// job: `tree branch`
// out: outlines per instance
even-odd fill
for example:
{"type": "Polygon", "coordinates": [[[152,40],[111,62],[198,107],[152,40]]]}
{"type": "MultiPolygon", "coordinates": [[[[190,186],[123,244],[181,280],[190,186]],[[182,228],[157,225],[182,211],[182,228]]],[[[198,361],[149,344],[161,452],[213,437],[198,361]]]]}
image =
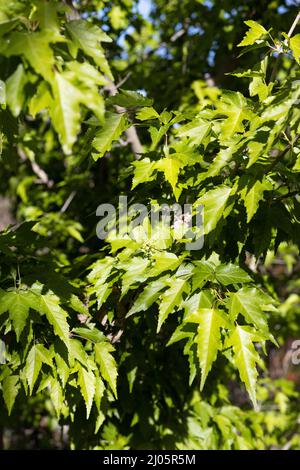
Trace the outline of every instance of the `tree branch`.
{"type": "Polygon", "coordinates": [[[29,160],[31,167],[33,171],[38,177],[39,178],[38,182],[44,184],[49,188],[51,188],[54,184],[53,180],[49,179],[49,177],[45,171],[33,160],[29,158],[28,157],[25,152],[22,148],[18,146],[17,148],[17,152],[23,162],[29,160]]]}

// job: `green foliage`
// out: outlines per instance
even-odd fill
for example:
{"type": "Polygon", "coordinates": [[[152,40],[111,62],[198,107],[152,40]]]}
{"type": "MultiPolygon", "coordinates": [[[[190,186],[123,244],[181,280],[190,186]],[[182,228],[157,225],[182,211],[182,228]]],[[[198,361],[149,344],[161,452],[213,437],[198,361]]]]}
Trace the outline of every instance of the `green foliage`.
{"type": "MultiPolygon", "coordinates": [[[[254,20],[244,21],[249,28],[242,40],[242,19],[253,16],[248,2],[155,1],[149,19],[139,15],[135,1],[109,2],[76,2],[78,11],[67,2],[39,0],[25,1],[0,2],[0,172],[3,183],[2,195],[11,199],[17,224],[0,232],[0,329],[5,351],[0,366],[0,386],[6,411],[0,421],[4,428],[22,427],[28,408],[42,402],[55,423],[67,427],[70,448],[123,449],[259,449],[284,447],[283,435],[290,448],[299,448],[298,390],[286,379],[271,380],[271,358],[278,346],[299,335],[299,153],[298,142],[300,133],[299,34],[279,32],[290,28],[293,10],[282,23],[280,14],[259,8],[254,20]],[[128,195],[129,202],[147,205],[149,212],[140,226],[134,225],[134,215],[128,214],[131,235],[112,229],[105,241],[96,239],[96,207],[102,202],[115,202],[120,194],[128,195]],[[197,237],[205,236],[202,249],[189,249],[186,221],[175,214],[168,228],[161,219],[155,227],[150,225],[150,207],[162,204],[191,204],[193,215],[203,207],[203,227],[197,227],[192,216],[192,229],[197,237]],[[222,69],[231,54],[242,68],[234,72],[232,67],[222,69]],[[284,271],[276,278],[272,271],[278,260],[284,271]],[[189,26],[195,20],[196,35],[189,26]]],[[[280,9],[280,3],[272,2],[273,8],[280,9]]]]}

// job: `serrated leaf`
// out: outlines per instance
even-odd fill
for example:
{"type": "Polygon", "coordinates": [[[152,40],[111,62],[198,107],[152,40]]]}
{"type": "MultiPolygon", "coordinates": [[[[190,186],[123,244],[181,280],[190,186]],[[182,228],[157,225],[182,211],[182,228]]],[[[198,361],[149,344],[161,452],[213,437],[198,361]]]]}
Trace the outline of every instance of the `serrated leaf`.
{"type": "Polygon", "coordinates": [[[127,317],[139,312],[148,310],[153,303],[157,300],[160,295],[162,289],[168,285],[165,279],[159,279],[149,283],[138,297],[128,312],[126,316],[127,317]]]}
{"type": "Polygon", "coordinates": [[[35,94],[31,99],[29,103],[29,113],[34,119],[36,115],[42,111],[50,107],[52,103],[52,98],[49,87],[45,81],[42,81],[38,86],[35,94]]]}
{"type": "Polygon", "coordinates": [[[101,331],[96,328],[91,329],[82,327],[76,327],[78,328],[73,328],[72,333],[90,341],[94,343],[102,342],[106,340],[105,336],[101,331]]]}
{"type": "Polygon", "coordinates": [[[256,384],[258,373],[256,368],[256,364],[261,362],[260,358],[255,348],[253,343],[255,340],[255,335],[253,335],[251,330],[246,327],[236,325],[231,334],[226,344],[227,347],[232,346],[233,350],[233,361],[236,367],[238,368],[240,377],[245,385],[255,409],[257,409],[256,392],[256,384]]]}
{"type": "Polygon", "coordinates": [[[57,415],[57,417],[59,417],[63,406],[63,398],[64,398],[62,389],[59,382],[57,378],[51,377],[49,383],[49,387],[50,397],[55,410],[57,415]]]}
{"type": "Polygon", "coordinates": [[[259,39],[263,36],[267,34],[267,31],[263,26],[256,22],[252,20],[245,21],[245,23],[250,28],[243,39],[238,45],[238,47],[248,46],[252,45],[259,39]]]}
{"type": "Polygon", "coordinates": [[[67,74],[55,72],[53,81],[52,82],[52,86],[54,97],[51,104],[50,113],[54,127],[57,132],[64,151],[67,155],[71,153],[72,147],[76,140],[77,135],[80,129],[80,104],[82,100],[82,95],[79,89],[72,84],[66,75],[67,74]]]}
{"type": "Polygon", "coordinates": [[[263,150],[265,146],[265,144],[260,142],[254,141],[250,141],[248,144],[248,150],[249,160],[247,165],[247,169],[248,168],[254,164],[263,154],[263,150]]]}
{"type": "Polygon", "coordinates": [[[137,107],[147,106],[151,106],[153,102],[153,100],[146,97],[140,93],[133,91],[121,89],[118,91],[120,92],[115,95],[110,97],[109,100],[112,104],[126,108],[137,107]]]}
{"type": "Polygon", "coordinates": [[[77,57],[78,49],[82,49],[87,55],[93,58],[95,62],[106,75],[111,79],[113,79],[111,71],[102,48],[99,42],[111,42],[111,39],[98,27],[87,21],[81,20],[73,20],[67,23],[66,22],[66,27],[73,40],[69,45],[71,52],[75,58],[77,57]]]}
{"type": "Polygon", "coordinates": [[[8,412],[9,416],[10,415],[17,396],[20,388],[19,377],[18,375],[10,375],[4,379],[2,384],[2,388],[3,398],[7,408],[8,412]]]}
{"type": "Polygon", "coordinates": [[[154,119],[159,118],[159,115],[153,107],[142,107],[136,114],[136,119],[143,121],[146,120],[150,120],[154,119]]]}
{"type": "Polygon", "coordinates": [[[93,154],[94,160],[103,157],[105,153],[111,149],[113,142],[119,139],[122,134],[128,126],[126,121],[126,117],[122,114],[112,113],[106,114],[106,116],[104,125],[97,132],[95,137],[93,141],[93,146],[98,152],[93,154]]]}
{"type": "Polygon", "coordinates": [[[296,35],[290,38],[289,43],[291,49],[293,53],[294,57],[298,64],[300,64],[300,34],[296,34],[296,35]]]}
{"type": "Polygon", "coordinates": [[[199,310],[194,315],[194,321],[197,321],[198,325],[197,334],[195,341],[197,345],[197,353],[201,370],[201,378],[200,389],[203,389],[207,376],[211,369],[213,362],[216,360],[218,352],[222,346],[220,328],[225,325],[222,317],[215,308],[204,308],[199,310]]]}
{"type": "Polygon", "coordinates": [[[170,285],[169,289],[164,292],[161,296],[161,299],[159,307],[159,315],[158,319],[157,332],[159,332],[162,325],[169,315],[171,313],[174,311],[175,307],[180,305],[182,298],[183,293],[188,291],[188,285],[186,280],[177,278],[170,281],[170,285]]]}
{"type": "Polygon", "coordinates": [[[224,167],[232,160],[233,154],[236,149],[233,147],[229,147],[225,149],[221,149],[215,157],[208,169],[206,173],[203,173],[203,179],[206,178],[218,175],[219,174],[221,169],[224,167]]]}
{"type": "Polygon", "coordinates": [[[215,272],[216,279],[222,284],[226,286],[231,284],[240,283],[246,283],[251,282],[250,276],[242,269],[238,266],[231,263],[226,264],[222,264],[216,267],[215,272]]]}
{"type": "Polygon", "coordinates": [[[198,206],[200,204],[204,206],[204,233],[207,234],[212,231],[216,227],[218,222],[224,213],[225,206],[233,189],[225,186],[221,186],[214,189],[210,190],[203,196],[198,199],[197,202],[198,206]]]}
{"type": "Polygon", "coordinates": [[[155,262],[154,266],[151,267],[149,271],[149,277],[155,277],[166,271],[174,271],[179,266],[182,261],[182,258],[177,257],[176,254],[169,252],[164,251],[158,255],[154,256],[153,259],[155,262]]]}
{"type": "Polygon", "coordinates": [[[6,81],[6,93],[7,103],[10,108],[12,113],[15,117],[19,116],[26,98],[24,91],[24,88],[27,82],[27,78],[22,64],[20,64],[15,71],[6,81]]]}
{"type": "Polygon", "coordinates": [[[208,280],[213,280],[214,278],[214,266],[211,262],[207,261],[194,261],[195,267],[193,271],[192,283],[193,291],[197,289],[202,287],[208,280]]]}
{"type": "Polygon", "coordinates": [[[238,317],[239,313],[242,314],[248,323],[251,323],[255,326],[261,331],[267,333],[268,329],[267,321],[264,313],[261,307],[263,303],[262,298],[259,291],[255,288],[244,287],[237,292],[231,293],[230,308],[230,315],[233,322],[238,317]]]}
{"type": "Polygon", "coordinates": [[[78,377],[77,382],[80,388],[81,393],[84,399],[86,407],[86,414],[88,420],[90,413],[95,393],[95,376],[92,370],[88,370],[80,364],[78,364],[78,377]]]}
{"type": "Polygon", "coordinates": [[[154,180],[155,176],[153,173],[155,169],[156,162],[152,161],[152,163],[149,158],[143,158],[145,159],[139,161],[133,162],[134,170],[134,174],[132,182],[132,189],[133,189],[140,184],[154,180]]]}
{"type": "Polygon", "coordinates": [[[177,132],[177,135],[182,138],[188,136],[190,145],[200,145],[208,133],[211,127],[211,123],[201,118],[197,118],[180,127],[177,132]]]}
{"type": "Polygon", "coordinates": [[[217,109],[218,113],[224,114],[228,117],[222,124],[221,128],[222,130],[222,135],[224,139],[232,136],[236,133],[240,133],[244,132],[244,120],[248,121],[253,119],[254,114],[249,108],[249,106],[244,96],[240,92],[224,91],[222,95],[219,103],[217,109]]]}
{"type": "Polygon", "coordinates": [[[49,323],[53,326],[54,332],[66,345],[68,348],[70,340],[69,335],[70,334],[69,327],[67,320],[68,314],[60,307],[58,297],[52,294],[46,294],[40,296],[40,306],[41,312],[45,314],[49,323]]]}
{"type": "Polygon", "coordinates": [[[250,96],[253,96],[258,95],[260,101],[264,101],[268,96],[269,92],[269,87],[261,77],[254,77],[250,83],[249,88],[249,92],[250,96]]]}
{"type": "Polygon", "coordinates": [[[183,305],[185,313],[184,318],[184,322],[189,322],[189,320],[193,318],[194,313],[203,308],[211,308],[214,298],[211,290],[207,289],[202,289],[199,293],[195,293],[184,302],[183,305]]]}
{"type": "Polygon", "coordinates": [[[176,187],[180,170],[182,168],[183,164],[178,160],[169,156],[160,160],[156,163],[155,168],[159,171],[163,172],[164,174],[165,179],[169,182],[173,190],[174,194],[175,194],[177,189],[176,187]]]}
{"type": "Polygon", "coordinates": [[[98,260],[91,266],[92,270],[91,271],[88,275],[88,279],[90,282],[97,283],[101,284],[105,282],[113,269],[114,259],[113,257],[106,256],[105,258],[98,260]]]}
{"type": "Polygon", "coordinates": [[[25,376],[29,386],[30,394],[32,394],[33,388],[40,372],[43,362],[51,367],[52,367],[52,360],[50,352],[40,344],[36,344],[38,345],[33,345],[27,356],[25,367],[25,376]]]}
{"type": "Polygon", "coordinates": [[[38,73],[43,76],[44,79],[51,83],[53,77],[54,55],[50,45],[51,42],[57,42],[58,38],[51,30],[45,30],[41,32],[32,32],[28,33],[18,32],[13,32],[13,38],[9,38],[1,41],[0,52],[6,56],[10,57],[15,55],[20,56],[24,56],[34,70],[38,73]]]}
{"type": "Polygon", "coordinates": [[[22,332],[26,324],[27,319],[29,314],[29,309],[32,308],[38,311],[38,297],[30,292],[21,290],[2,292],[0,292],[0,314],[8,310],[10,319],[12,321],[15,332],[16,333],[17,341],[19,341],[22,332]]]}
{"type": "Polygon", "coordinates": [[[79,298],[79,297],[74,294],[72,294],[70,298],[70,305],[74,311],[75,311],[83,315],[90,316],[90,314],[88,308],[79,298]]]}
{"type": "Polygon", "coordinates": [[[120,267],[125,270],[122,279],[122,295],[125,295],[133,284],[144,282],[148,278],[147,269],[150,263],[148,259],[136,256],[128,261],[121,264],[120,267]]]}
{"type": "Polygon", "coordinates": [[[240,191],[240,196],[243,200],[246,208],[247,216],[247,223],[249,223],[252,218],[255,214],[259,207],[259,203],[263,198],[264,192],[268,190],[272,190],[272,183],[265,179],[262,181],[256,180],[251,186],[247,186],[240,191]]]}
{"type": "Polygon", "coordinates": [[[117,378],[118,374],[117,367],[115,360],[112,354],[110,354],[114,351],[114,347],[108,342],[106,343],[99,343],[95,345],[95,361],[99,364],[101,373],[103,377],[109,384],[116,398],[117,398],[117,378]]]}

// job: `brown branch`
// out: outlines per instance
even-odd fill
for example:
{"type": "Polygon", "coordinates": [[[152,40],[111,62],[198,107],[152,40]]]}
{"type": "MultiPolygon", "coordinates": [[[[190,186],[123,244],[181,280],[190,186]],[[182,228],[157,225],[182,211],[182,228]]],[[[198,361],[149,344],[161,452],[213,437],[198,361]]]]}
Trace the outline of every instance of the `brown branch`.
{"type": "Polygon", "coordinates": [[[51,188],[54,184],[53,180],[49,179],[49,177],[45,171],[33,160],[29,158],[28,157],[25,152],[21,147],[17,146],[17,152],[20,157],[22,161],[29,161],[31,165],[31,167],[33,171],[38,177],[39,178],[38,182],[44,184],[49,188],[51,188]]]}

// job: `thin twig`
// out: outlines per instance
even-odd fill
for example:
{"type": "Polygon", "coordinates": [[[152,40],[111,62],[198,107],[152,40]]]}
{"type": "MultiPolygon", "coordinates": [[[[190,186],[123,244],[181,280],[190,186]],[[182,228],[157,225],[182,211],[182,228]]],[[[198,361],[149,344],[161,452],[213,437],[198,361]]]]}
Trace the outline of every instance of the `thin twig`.
{"type": "MultiPolygon", "coordinates": [[[[288,46],[288,37],[289,39],[292,35],[300,19],[300,11],[299,11],[295,18],[293,23],[287,35],[287,37],[284,42],[284,45],[288,46]]],[[[281,52],[278,52],[278,55],[274,64],[270,78],[270,82],[273,82],[276,74],[277,72],[278,65],[280,56],[281,56],[281,52]]]]}
{"type": "Polygon", "coordinates": [[[60,210],[61,213],[64,213],[68,208],[75,196],[77,192],[76,191],[72,191],[64,203],[60,210]]]}
{"type": "Polygon", "coordinates": [[[22,161],[29,161],[31,165],[31,167],[33,171],[38,177],[39,178],[38,182],[44,184],[49,188],[53,187],[54,182],[49,177],[45,171],[38,165],[36,161],[29,158],[28,157],[23,149],[19,146],[17,148],[17,152],[20,157],[22,161]]]}
{"type": "Polygon", "coordinates": [[[116,88],[119,89],[129,78],[132,74],[131,70],[130,72],[127,73],[126,76],[117,83],[116,88]]]}
{"type": "Polygon", "coordinates": [[[288,33],[288,37],[289,39],[292,35],[300,19],[300,9],[290,29],[288,33]]]}

